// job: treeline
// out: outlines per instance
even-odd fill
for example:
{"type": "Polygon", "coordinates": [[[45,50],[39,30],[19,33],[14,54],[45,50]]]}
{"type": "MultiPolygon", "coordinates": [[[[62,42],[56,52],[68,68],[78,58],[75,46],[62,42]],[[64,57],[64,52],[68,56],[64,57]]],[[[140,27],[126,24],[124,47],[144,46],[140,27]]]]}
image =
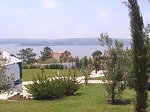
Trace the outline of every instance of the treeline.
{"type": "Polygon", "coordinates": [[[104,68],[103,67],[99,62],[102,55],[102,52],[99,50],[93,52],[91,57],[84,56],[83,58],[76,57],[72,57],[70,52],[66,50],[65,50],[63,54],[58,58],[57,59],[53,57],[53,50],[49,47],[47,46],[42,49],[44,50],[40,52],[41,54],[39,58],[37,60],[36,58],[37,54],[34,52],[32,48],[28,48],[22,49],[17,54],[17,58],[21,59],[23,62],[23,69],[35,69],[39,67],[38,65],[43,64],[48,64],[44,66],[45,68],[50,69],[52,68],[53,69],[66,68],[61,66],[63,65],[60,64],[68,62],[70,63],[74,62],[75,63],[70,65],[72,66],[69,68],[78,68],[76,69],[87,68],[89,66],[93,68],[91,69],[96,69],[96,71],[97,71],[104,68]]]}
{"type": "Polygon", "coordinates": [[[28,48],[22,49],[18,52],[20,53],[17,53],[17,58],[21,59],[22,60],[24,64],[29,64],[31,65],[35,63],[44,63],[42,64],[47,63],[53,63],[64,62],[68,62],[73,59],[72,58],[72,57],[70,52],[66,50],[65,50],[59,58],[60,59],[54,58],[53,57],[53,50],[49,47],[47,46],[42,49],[44,50],[39,52],[42,54],[38,57],[40,58],[36,58],[37,54],[34,52],[32,48],[28,48]]]}

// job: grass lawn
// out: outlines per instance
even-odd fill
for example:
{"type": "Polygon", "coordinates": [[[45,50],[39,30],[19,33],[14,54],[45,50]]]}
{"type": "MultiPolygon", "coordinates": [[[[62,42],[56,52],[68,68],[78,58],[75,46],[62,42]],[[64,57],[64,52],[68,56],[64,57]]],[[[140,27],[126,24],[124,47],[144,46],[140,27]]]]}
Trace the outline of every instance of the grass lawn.
{"type": "MultiPolygon", "coordinates": [[[[51,101],[37,101],[33,100],[15,101],[0,101],[0,112],[133,112],[134,109],[132,101],[131,104],[123,105],[112,105],[106,104],[106,101],[104,89],[101,85],[92,85],[88,86],[83,86],[78,92],[75,96],[66,97],[64,98],[51,101]]],[[[132,99],[134,98],[134,94],[133,90],[126,90],[122,98],[125,99],[132,99]]]]}
{"type": "MultiPolygon", "coordinates": [[[[25,81],[31,81],[33,78],[33,76],[37,76],[37,74],[41,75],[41,70],[39,69],[23,69],[23,76],[22,80],[25,81]]],[[[59,70],[60,76],[66,76],[70,73],[71,73],[75,72],[75,71],[71,70],[70,71],[69,73],[69,69],[65,69],[61,70],[57,69],[45,69],[45,74],[46,72],[47,77],[56,76],[57,76],[59,70]]],[[[82,73],[80,71],[76,71],[76,72],[77,77],[78,76],[82,76],[82,73]]]]}

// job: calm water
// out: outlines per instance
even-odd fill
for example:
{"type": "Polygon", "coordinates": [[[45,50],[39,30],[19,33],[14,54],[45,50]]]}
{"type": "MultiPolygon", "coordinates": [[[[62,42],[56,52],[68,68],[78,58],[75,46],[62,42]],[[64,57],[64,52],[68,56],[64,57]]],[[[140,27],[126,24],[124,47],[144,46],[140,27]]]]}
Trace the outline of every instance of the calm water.
{"type": "MultiPolygon", "coordinates": [[[[87,57],[91,56],[92,53],[97,50],[101,50],[102,52],[106,49],[104,47],[97,45],[93,45],[89,46],[85,45],[80,45],[74,46],[67,45],[63,46],[51,46],[51,49],[54,51],[63,51],[67,50],[70,51],[73,56],[79,56],[80,58],[84,56],[89,56],[87,57]]],[[[5,45],[0,44],[0,50],[3,50],[9,53],[16,55],[17,52],[18,54],[19,50],[26,48],[32,48],[37,55],[38,56],[40,56],[40,51],[42,51],[45,46],[18,46],[10,44],[3,44],[5,45]]]]}

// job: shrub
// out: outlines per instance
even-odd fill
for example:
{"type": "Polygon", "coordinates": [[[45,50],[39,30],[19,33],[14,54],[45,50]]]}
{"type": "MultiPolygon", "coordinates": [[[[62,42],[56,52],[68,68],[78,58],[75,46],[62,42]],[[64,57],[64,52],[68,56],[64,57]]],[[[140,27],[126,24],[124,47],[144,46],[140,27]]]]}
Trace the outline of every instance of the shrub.
{"type": "Polygon", "coordinates": [[[30,84],[28,87],[29,93],[31,93],[33,97],[33,99],[40,100],[50,100],[56,98],[60,98],[66,96],[72,95],[79,89],[80,85],[78,81],[76,79],[75,75],[73,76],[69,75],[69,77],[54,77],[49,80],[46,76],[43,70],[42,75],[42,76],[41,76],[37,74],[37,78],[34,77],[33,80],[33,84],[30,84]]]}
{"type": "Polygon", "coordinates": [[[30,69],[37,69],[39,67],[36,65],[30,65],[30,69]]]}
{"type": "Polygon", "coordinates": [[[80,87],[80,82],[78,82],[76,77],[74,74],[73,77],[70,73],[68,77],[63,77],[59,78],[64,81],[63,82],[65,86],[65,95],[68,96],[73,95],[80,87]]]}
{"type": "Polygon", "coordinates": [[[63,65],[57,64],[53,64],[49,65],[45,65],[45,67],[44,65],[45,69],[63,69],[63,65]]]}
{"type": "Polygon", "coordinates": [[[37,69],[39,67],[37,65],[33,65],[23,64],[22,68],[25,69],[37,69]]]}
{"type": "Polygon", "coordinates": [[[22,67],[24,69],[28,69],[28,65],[27,64],[23,64],[22,67]]]}

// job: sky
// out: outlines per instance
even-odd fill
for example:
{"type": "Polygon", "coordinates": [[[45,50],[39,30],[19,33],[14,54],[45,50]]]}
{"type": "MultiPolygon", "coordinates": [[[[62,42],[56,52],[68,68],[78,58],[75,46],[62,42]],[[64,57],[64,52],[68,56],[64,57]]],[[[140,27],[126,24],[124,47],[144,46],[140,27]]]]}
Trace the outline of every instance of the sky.
{"type": "MultiPolygon", "coordinates": [[[[84,38],[86,37],[91,38],[95,38],[99,37],[100,33],[108,33],[110,37],[115,38],[130,38],[128,8],[123,4],[123,0],[0,0],[0,39],[5,38],[11,39],[14,38],[18,38],[41,39],[52,39],[75,38],[84,38]]],[[[138,0],[143,17],[145,25],[150,23],[150,2],[147,0],[138,0]]]]}

